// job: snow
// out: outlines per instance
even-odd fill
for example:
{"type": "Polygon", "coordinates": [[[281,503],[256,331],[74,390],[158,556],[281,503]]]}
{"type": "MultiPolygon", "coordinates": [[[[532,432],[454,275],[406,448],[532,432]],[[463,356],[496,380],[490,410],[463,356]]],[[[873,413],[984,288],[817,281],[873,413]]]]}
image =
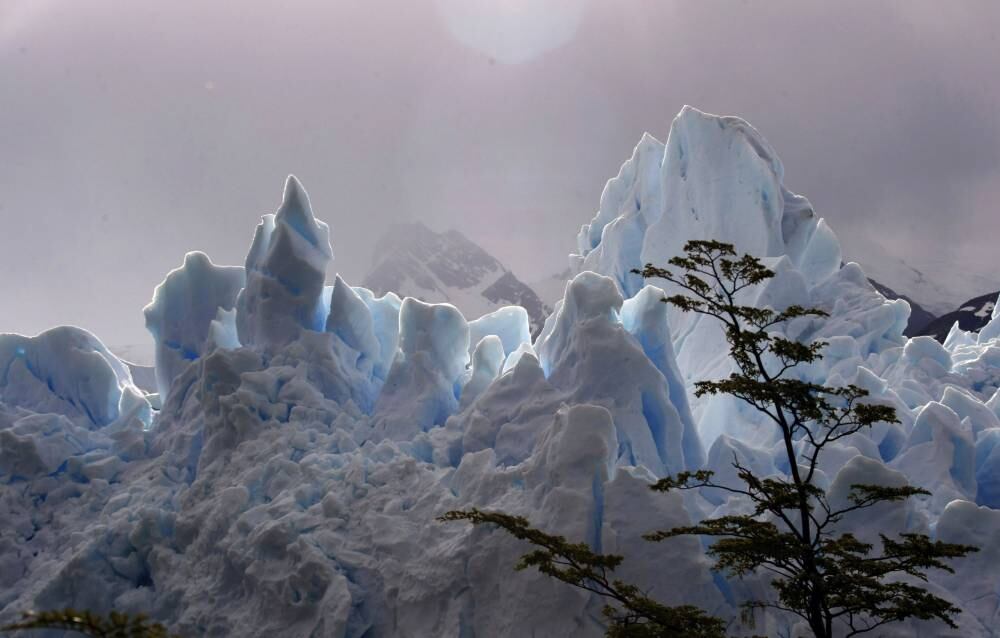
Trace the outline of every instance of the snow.
{"type": "MultiPolygon", "coordinates": [[[[879,530],[904,530],[916,533],[927,533],[926,519],[920,518],[915,512],[914,500],[891,502],[884,502],[866,510],[848,513],[837,525],[837,531],[843,533],[853,533],[864,542],[877,543],[879,530]]],[[[901,472],[890,468],[877,460],[861,455],[856,455],[844,464],[836,474],[829,487],[828,496],[832,509],[842,509],[850,505],[849,496],[854,485],[880,485],[890,487],[901,487],[908,484],[907,476],[901,472]]]]}
{"type": "MultiPolygon", "coordinates": [[[[840,523],[863,538],[909,531],[981,546],[984,552],[956,563],[957,573],[934,572],[928,586],[963,609],[957,632],[938,625],[903,624],[895,635],[996,636],[1000,559],[1000,317],[977,334],[956,330],[946,343],[902,336],[910,308],[875,292],[859,264],[842,264],[838,238],[805,200],[784,187],[781,161],[750,124],[685,108],[675,120],[665,145],[646,135],[602,196],[598,212],[579,234],[575,270],[563,277],[553,311],[531,340],[531,314],[523,308],[490,306],[467,317],[455,307],[325,280],[333,256],[327,225],[315,218],[302,185],[289,177],[280,209],[259,224],[243,268],[217,266],[195,252],[156,289],[146,313],[158,348],[159,398],[136,389],[129,367],[86,331],[65,326],[31,337],[0,335],[0,573],[0,623],[29,608],[74,607],[148,613],[182,635],[457,636],[602,635],[601,600],[530,570],[512,570],[527,546],[495,528],[436,522],[449,509],[476,507],[520,514],[545,530],[626,557],[618,573],[669,604],[690,603],[732,619],[740,602],[767,586],[759,576],[737,581],[712,573],[700,539],[687,537],[652,545],[640,538],[645,532],[740,510],[740,501],[718,491],[663,495],[647,486],[667,473],[707,467],[731,482],[733,456],[765,477],[789,470],[771,429],[756,412],[727,397],[694,397],[693,383],[732,372],[717,322],[679,314],[662,302],[667,282],[638,280],[629,271],[647,261],[662,264],[692,238],[719,238],[764,258],[776,277],[742,294],[741,302],[781,309],[793,304],[822,307],[830,316],[796,319],[782,329],[789,338],[826,340],[825,358],[800,370],[804,379],[833,385],[855,383],[871,391],[870,401],[895,407],[900,424],[883,424],[837,443],[823,461],[819,480],[841,501],[855,482],[928,487],[934,496],[881,506],[840,523]]],[[[795,622],[776,613],[761,619],[756,632],[788,636],[795,622]]]]}
{"type": "Polygon", "coordinates": [[[670,402],[685,422],[692,422],[684,380],[677,365],[667,315],[668,306],[664,301],[666,293],[654,286],[646,285],[635,296],[623,302],[621,316],[623,326],[639,343],[645,355],[660,371],[667,383],[670,402]]]}
{"type": "Polygon", "coordinates": [[[977,439],[975,451],[975,465],[977,489],[977,503],[996,509],[1000,509],[1000,445],[1000,429],[991,429],[979,434],[977,439]]]}
{"type": "MultiPolygon", "coordinates": [[[[850,335],[857,344],[851,375],[862,358],[875,350],[904,343],[899,322],[906,326],[904,302],[889,306],[868,284],[860,270],[841,269],[841,252],[835,235],[813,210],[808,201],[784,188],[782,164],[773,150],[754,128],[738,118],[719,118],[686,106],[673,122],[666,145],[645,136],[619,174],[605,189],[600,211],[578,237],[577,267],[612,276],[625,298],[638,294],[643,283],[628,273],[646,263],[665,264],[672,257],[682,253],[684,244],[690,239],[717,239],[735,244],[737,250],[764,258],[778,275],[764,286],[748,291],[743,301],[780,309],[793,304],[818,305],[834,315],[824,325],[804,319],[793,328],[803,337],[850,335]]],[[[677,361],[689,387],[694,379],[724,376],[730,371],[723,335],[714,320],[682,314],[671,308],[667,313],[677,361]]],[[[700,428],[707,443],[724,431],[745,439],[747,428],[722,424],[748,422],[754,431],[757,416],[723,396],[693,407],[696,420],[711,413],[711,422],[700,428]]]]}

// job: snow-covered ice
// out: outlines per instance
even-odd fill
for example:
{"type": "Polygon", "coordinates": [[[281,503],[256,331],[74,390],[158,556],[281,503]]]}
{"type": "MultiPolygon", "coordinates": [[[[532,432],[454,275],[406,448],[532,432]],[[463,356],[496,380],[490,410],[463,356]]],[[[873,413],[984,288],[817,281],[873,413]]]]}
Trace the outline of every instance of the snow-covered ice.
{"type": "Polygon", "coordinates": [[[308,196],[296,178],[291,176],[287,180],[281,205],[275,214],[264,215],[258,226],[245,264],[246,283],[237,300],[237,326],[240,343],[270,351],[294,341],[304,329],[321,331],[325,321],[322,301],[326,266],[333,257],[328,226],[313,216],[308,196]]]}
{"type": "MultiPolygon", "coordinates": [[[[599,636],[602,600],[531,571],[512,570],[525,546],[496,529],[435,522],[447,510],[472,506],[524,515],[544,529],[626,557],[620,573],[668,603],[692,603],[732,618],[740,601],[765,587],[756,577],[737,582],[711,572],[701,543],[693,537],[649,544],[640,535],[740,507],[719,493],[658,495],[647,486],[665,473],[707,467],[731,479],[733,456],[765,476],[787,470],[773,433],[757,414],[725,396],[694,398],[693,382],[727,375],[732,368],[717,323],[677,312],[661,302],[667,281],[643,281],[630,270],[678,255],[687,239],[718,238],[765,259],[776,278],[743,293],[742,302],[782,309],[793,304],[822,307],[830,316],[797,318],[784,328],[788,337],[828,341],[825,359],[802,369],[803,377],[830,385],[855,383],[871,391],[870,400],[895,407],[901,420],[842,441],[824,460],[821,480],[837,500],[856,482],[913,483],[935,493],[841,522],[859,535],[913,531],[982,546],[983,553],[957,563],[958,574],[934,573],[929,587],[962,608],[957,632],[938,625],[902,624],[892,635],[993,636],[1000,617],[1000,391],[1000,316],[977,334],[954,330],[946,343],[902,336],[910,307],[879,295],[856,263],[841,264],[840,242],[807,201],[784,187],[782,163],[761,135],[744,121],[685,108],[674,121],[666,144],[646,135],[601,196],[598,213],[580,230],[561,298],[533,341],[526,310],[511,306],[469,319],[452,306],[375,293],[324,275],[333,256],[329,227],[315,217],[302,185],[290,177],[278,212],[264,217],[253,236],[244,267],[217,266],[195,252],[157,288],[145,314],[157,351],[158,396],[137,388],[129,369],[92,334],[65,326],[31,337],[0,335],[0,562],[0,622],[30,608],[75,607],[148,613],[185,636],[599,636]]],[[[786,634],[793,621],[771,614],[754,631],[786,634]]]]}
{"type": "Polygon", "coordinates": [[[204,355],[208,347],[219,342],[232,345],[233,337],[221,338],[224,316],[219,312],[233,311],[237,296],[246,283],[243,267],[215,266],[206,254],[192,251],[186,255],[182,266],[170,272],[165,279],[154,291],[153,300],[144,310],[146,325],[156,343],[155,363],[158,391],[162,399],[167,397],[172,381],[190,361],[204,355]]]}

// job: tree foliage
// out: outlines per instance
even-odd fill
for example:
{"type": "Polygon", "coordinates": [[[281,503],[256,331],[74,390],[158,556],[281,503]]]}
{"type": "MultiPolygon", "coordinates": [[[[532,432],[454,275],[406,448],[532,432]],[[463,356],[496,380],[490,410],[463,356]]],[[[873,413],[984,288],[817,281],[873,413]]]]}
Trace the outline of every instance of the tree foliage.
{"type": "Polygon", "coordinates": [[[3,627],[4,631],[43,629],[50,629],[76,632],[92,638],[180,638],[170,634],[163,625],[151,622],[143,614],[131,615],[112,611],[107,617],[96,615],[88,611],[79,611],[69,608],[61,610],[34,612],[26,612],[21,622],[3,627]]]}
{"type": "MultiPolygon", "coordinates": [[[[662,300],[683,311],[706,315],[721,322],[736,370],[725,379],[696,382],[695,396],[728,394],[758,410],[777,431],[789,468],[788,476],[757,476],[736,458],[733,463],[740,484],[728,485],[716,482],[711,471],[697,470],[664,477],[651,486],[654,491],[719,489],[750,503],[748,512],[710,518],[691,525],[650,532],[644,538],[656,542],[688,534],[716,538],[708,550],[715,570],[737,577],[766,575],[774,596],[744,602],[743,621],[752,626],[757,611],[772,609],[802,617],[817,638],[868,634],[888,624],[909,619],[938,620],[954,628],[955,606],[921,586],[931,569],[953,571],[947,561],[977,551],[976,547],[939,542],[921,534],[879,535],[879,548],[837,528],[845,516],[882,504],[930,494],[915,486],[852,485],[845,504],[833,504],[816,481],[821,455],[832,445],[882,422],[898,422],[893,407],[865,402],[868,392],[855,384],[834,388],[797,377],[797,368],[821,360],[825,342],[804,343],[785,337],[779,328],[791,321],[826,317],[822,310],[793,305],[781,311],[739,304],[743,294],[775,276],[757,257],[737,255],[733,245],[715,241],[690,241],[684,247],[685,254],[668,261],[673,270],[647,264],[639,275],[667,280],[676,293],[662,300]]],[[[573,543],[533,528],[525,518],[474,509],[449,512],[440,520],[496,525],[536,548],[522,557],[516,569],[535,567],[547,575],[610,600],[604,612],[609,622],[608,636],[700,637],[725,635],[724,623],[693,606],[667,607],[647,597],[643,591],[608,575],[623,561],[621,556],[596,554],[585,543],[573,543]]]]}
{"type": "Polygon", "coordinates": [[[898,422],[893,407],[862,402],[869,392],[857,386],[831,387],[802,380],[793,375],[796,367],[820,360],[825,342],[802,343],[783,337],[777,328],[793,319],[826,316],[822,310],[793,306],[781,311],[739,304],[740,294],[774,276],[755,256],[738,256],[732,245],[714,241],[691,241],[685,245],[685,255],[668,261],[680,273],[648,264],[640,273],[643,277],[665,279],[682,291],[663,300],[682,310],[709,316],[721,322],[737,370],[726,379],[696,382],[696,396],[728,394],[755,408],[778,429],[789,468],[788,477],[758,477],[736,459],[733,463],[742,486],[717,484],[709,471],[686,472],[659,480],[652,489],[661,491],[715,488],[744,497],[753,505],[751,513],[706,519],[697,524],[646,534],[648,540],[656,541],[691,534],[718,538],[708,550],[716,569],[738,576],[761,572],[770,574],[775,597],[746,602],[744,618],[751,622],[755,610],[771,608],[789,612],[805,619],[816,638],[867,634],[887,624],[912,618],[939,620],[955,628],[953,617],[960,610],[920,586],[930,569],[952,570],[945,560],[967,555],[978,548],[934,541],[922,534],[903,534],[896,540],[880,534],[881,551],[848,533],[837,533],[836,526],[846,515],[887,502],[900,501],[929,492],[913,486],[852,485],[846,505],[834,506],[815,481],[821,455],[828,446],[881,422],[898,422]]]}

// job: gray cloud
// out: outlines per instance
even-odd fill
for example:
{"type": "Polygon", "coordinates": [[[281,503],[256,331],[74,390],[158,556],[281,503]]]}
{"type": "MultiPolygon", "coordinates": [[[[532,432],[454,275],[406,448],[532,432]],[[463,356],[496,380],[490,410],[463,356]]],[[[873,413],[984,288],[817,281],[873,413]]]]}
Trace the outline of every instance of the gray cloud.
{"type": "MultiPolygon", "coordinates": [[[[552,27],[565,43],[524,62],[507,63],[454,38],[436,0],[250,1],[228,9],[222,2],[0,0],[0,330],[33,333],[57,323],[82,324],[112,344],[144,340],[141,310],[168,269],[178,266],[186,250],[203,249],[219,263],[241,263],[258,216],[277,206],[283,177],[293,171],[308,188],[318,215],[332,225],[337,270],[355,282],[368,270],[373,242],[387,223],[418,218],[437,228],[458,227],[528,278],[563,268],[578,226],[593,215],[601,190],[645,130],[664,140],[673,115],[687,102],[707,111],[740,115],[760,129],[783,157],[788,187],[807,195],[843,239],[849,255],[854,240],[880,234],[901,255],[931,252],[979,266],[994,258],[1000,222],[1000,78],[994,68],[999,55],[1000,4],[993,2],[802,3],[796,0],[734,3],[582,2],[574,33],[552,27]]],[[[576,0],[543,0],[571,15],[576,0]]]]}

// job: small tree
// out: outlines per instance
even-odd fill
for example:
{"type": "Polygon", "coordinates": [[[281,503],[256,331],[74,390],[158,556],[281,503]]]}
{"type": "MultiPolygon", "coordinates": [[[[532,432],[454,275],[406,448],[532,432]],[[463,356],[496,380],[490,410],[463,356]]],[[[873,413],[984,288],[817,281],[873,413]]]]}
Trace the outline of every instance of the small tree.
{"type": "Polygon", "coordinates": [[[2,627],[1,631],[10,631],[39,629],[60,630],[79,633],[92,638],[180,638],[170,634],[164,626],[158,623],[153,623],[144,615],[130,615],[112,611],[106,618],[87,611],[79,611],[69,608],[60,610],[24,613],[21,622],[2,627]]]}
{"type": "MultiPolygon", "coordinates": [[[[953,571],[945,561],[979,550],[975,547],[934,541],[922,534],[902,534],[896,540],[880,534],[881,550],[835,528],[846,515],[883,503],[900,501],[929,492],[912,486],[852,485],[846,506],[833,506],[815,480],[823,450],[880,422],[897,422],[894,408],[861,402],[869,393],[859,386],[830,387],[792,377],[795,367],[819,361],[825,342],[802,343],[782,337],[776,328],[795,318],[826,316],[822,310],[793,306],[781,312],[737,304],[739,294],[775,276],[755,256],[738,257],[732,245],[714,241],[689,241],[685,246],[685,255],[668,261],[683,274],[650,265],[636,272],[647,278],[663,278],[685,292],[663,299],[681,310],[710,316],[722,322],[736,371],[725,380],[696,382],[696,396],[729,394],[753,407],[777,428],[789,468],[789,477],[758,477],[735,458],[734,466],[743,486],[722,485],[713,481],[713,472],[702,470],[665,477],[651,486],[656,491],[714,488],[746,498],[752,506],[749,514],[724,516],[645,535],[646,540],[659,541],[682,535],[701,535],[719,538],[708,550],[716,569],[740,577],[755,573],[768,575],[776,597],[744,602],[744,620],[752,624],[756,610],[775,609],[802,617],[817,638],[861,635],[903,619],[939,619],[953,628],[957,608],[918,585],[932,568],[953,571]]],[[[699,637],[724,635],[723,622],[694,607],[664,607],[630,584],[608,577],[623,557],[596,554],[584,543],[572,543],[532,528],[525,518],[474,509],[447,513],[441,519],[494,524],[538,548],[522,557],[517,569],[533,566],[554,578],[608,598],[609,636],[699,637]]]]}
{"type": "Polygon", "coordinates": [[[826,316],[821,310],[792,306],[781,312],[738,304],[738,294],[775,276],[757,258],[747,255],[738,258],[732,245],[714,241],[691,241],[685,245],[685,255],[668,261],[683,274],[648,265],[639,274],[646,278],[663,278],[685,292],[663,299],[683,311],[710,316],[722,322],[736,371],[724,380],[696,382],[696,396],[728,394],[755,408],[778,429],[791,476],[761,478],[735,460],[734,465],[743,486],[722,485],[713,481],[711,471],[685,472],[659,480],[652,489],[661,491],[715,488],[747,498],[754,508],[750,514],[724,516],[646,535],[653,542],[689,533],[720,538],[708,550],[716,569],[741,576],[756,572],[768,573],[777,598],[747,601],[744,606],[744,618],[751,621],[755,610],[771,608],[792,613],[805,620],[817,638],[832,638],[836,629],[845,636],[856,636],[908,618],[939,619],[954,628],[952,617],[959,609],[913,582],[925,581],[928,569],[953,570],[943,561],[977,551],[975,547],[934,541],[922,534],[903,534],[895,540],[881,534],[881,553],[851,534],[836,532],[836,524],[850,513],[929,492],[912,486],[893,487],[852,484],[847,504],[836,508],[814,482],[822,453],[828,446],[881,422],[897,422],[894,408],[860,402],[869,392],[857,386],[830,387],[792,377],[795,367],[820,360],[824,341],[805,344],[782,337],[774,328],[795,318],[826,316]]]}

